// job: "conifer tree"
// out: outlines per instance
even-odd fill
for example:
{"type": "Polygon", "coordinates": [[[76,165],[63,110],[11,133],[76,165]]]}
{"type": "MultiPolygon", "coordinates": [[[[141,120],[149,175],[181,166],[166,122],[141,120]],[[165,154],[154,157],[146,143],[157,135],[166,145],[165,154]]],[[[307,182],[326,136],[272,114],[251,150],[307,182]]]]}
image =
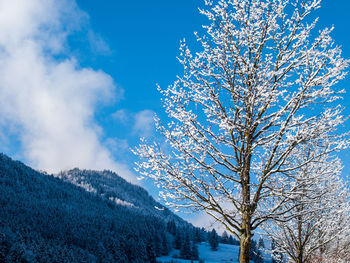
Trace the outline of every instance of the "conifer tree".
{"type": "Polygon", "coordinates": [[[217,234],[216,230],[214,229],[213,228],[211,232],[209,232],[208,239],[211,249],[215,251],[218,249],[219,243],[219,236],[217,234]]]}
{"type": "Polygon", "coordinates": [[[261,250],[265,249],[265,246],[264,241],[262,237],[260,237],[258,243],[258,248],[261,250]]]}
{"type": "Polygon", "coordinates": [[[228,244],[229,244],[233,245],[234,244],[234,240],[232,236],[233,235],[230,235],[228,240],[228,244]]]}
{"type": "Polygon", "coordinates": [[[191,244],[190,239],[188,233],[186,233],[181,247],[180,253],[180,257],[184,259],[192,259],[192,255],[191,244]]]}
{"type": "Polygon", "coordinates": [[[197,244],[194,242],[192,242],[191,251],[191,259],[194,260],[198,260],[199,258],[199,254],[197,244]]]}
{"type": "Polygon", "coordinates": [[[173,219],[167,222],[167,231],[171,234],[175,236],[177,231],[176,229],[176,225],[174,220],[173,219]]]}
{"type": "Polygon", "coordinates": [[[161,239],[162,237],[162,255],[168,255],[169,251],[170,251],[169,246],[168,239],[165,233],[166,232],[162,232],[161,239]]]}
{"type": "Polygon", "coordinates": [[[183,237],[181,233],[179,228],[178,228],[175,236],[174,245],[175,249],[181,249],[183,241],[183,239],[182,241],[183,237]]]}
{"type": "Polygon", "coordinates": [[[198,242],[202,242],[203,240],[202,234],[202,230],[200,228],[196,228],[194,234],[194,241],[198,243],[198,242]]]}
{"type": "Polygon", "coordinates": [[[260,250],[258,245],[256,241],[254,240],[252,240],[252,244],[250,252],[250,259],[255,263],[263,263],[263,256],[261,250],[260,250]]]}
{"type": "Polygon", "coordinates": [[[224,231],[221,237],[221,243],[226,244],[230,243],[229,242],[229,238],[228,235],[226,231],[224,231]]]}

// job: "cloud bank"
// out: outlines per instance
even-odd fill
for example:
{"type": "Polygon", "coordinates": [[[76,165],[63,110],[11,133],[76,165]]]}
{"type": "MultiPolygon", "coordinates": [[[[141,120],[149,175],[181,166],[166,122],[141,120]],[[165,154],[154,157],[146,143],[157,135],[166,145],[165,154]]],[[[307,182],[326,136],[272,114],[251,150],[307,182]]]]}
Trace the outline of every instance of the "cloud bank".
{"type": "MultiPolygon", "coordinates": [[[[104,72],[87,68],[82,68],[74,57],[70,56],[68,37],[88,24],[88,16],[78,8],[74,1],[62,0],[1,0],[0,5],[0,132],[2,137],[10,137],[9,133],[19,139],[25,160],[35,167],[50,172],[54,172],[75,167],[94,169],[110,169],[116,171],[127,179],[132,180],[133,176],[126,166],[114,161],[109,151],[101,141],[101,129],[94,119],[94,115],[98,108],[105,103],[118,99],[115,94],[121,94],[121,90],[116,87],[112,78],[104,72]]],[[[91,45],[104,46],[99,37],[93,37],[89,28],[87,38],[92,42],[97,38],[97,42],[91,45]]]]}

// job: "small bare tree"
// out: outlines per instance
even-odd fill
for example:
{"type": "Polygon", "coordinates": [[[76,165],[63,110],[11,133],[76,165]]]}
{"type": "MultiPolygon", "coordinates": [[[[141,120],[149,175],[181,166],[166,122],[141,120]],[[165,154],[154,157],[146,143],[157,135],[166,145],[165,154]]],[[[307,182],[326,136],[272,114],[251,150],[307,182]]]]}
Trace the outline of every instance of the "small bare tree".
{"type": "Polygon", "coordinates": [[[203,49],[193,54],[183,42],[179,60],[185,71],[172,86],[160,90],[168,120],[157,119],[157,129],[168,141],[167,147],[158,142],[150,144],[143,140],[135,152],[145,160],[137,164],[138,170],[142,175],[153,178],[162,189],[161,195],[167,200],[167,204],[181,208],[195,208],[203,210],[221,223],[240,240],[240,263],[249,263],[249,251],[254,230],[266,220],[281,216],[278,207],[268,206],[271,191],[270,181],[278,174],[295,169],[300,165],[286,166],[286,160],[299,144],[323,139],[329,141],[327,152],[342,148],[344,144],[341,136],[334,133],[335,128],[344,122],[340,108],[334,105],[342,91],[334,89],[334,85],[345,76],[348,62],[341,57],[341,49],[335,45],[329,35],[333,29],[326,28],[315,35],[314,30],[316,23],[309,20],[309,15],[320,6],[320,0],[221,0],[216,3],[207,0],[205,10],[199,11],[211,21],[206,27],[204,35],[195,34],[203,49]]]}

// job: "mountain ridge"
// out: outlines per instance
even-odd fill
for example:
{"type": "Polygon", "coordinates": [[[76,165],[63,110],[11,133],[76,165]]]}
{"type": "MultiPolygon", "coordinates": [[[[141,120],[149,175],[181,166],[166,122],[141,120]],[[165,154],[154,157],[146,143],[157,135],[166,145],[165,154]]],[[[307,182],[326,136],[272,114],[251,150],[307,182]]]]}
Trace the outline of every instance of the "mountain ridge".
{"type": "Polygon", "coordinates": [[[139,208],[144,210],[145,214],[151,214],[155,216],[159,216],[166,220],[174,220],[179,224],[189,224],[184,220],[176,215],[166,207],[157,201],[142,187],[129,182],[113,171],[107,170],[100,171],[75,168],[70,170],[64,171],[54,175],[55,176],[65,181],[81,187],[87,191],[94,193],[104,198],[114,202],[118,205],[128,206],[132,208],[139,208]]]}

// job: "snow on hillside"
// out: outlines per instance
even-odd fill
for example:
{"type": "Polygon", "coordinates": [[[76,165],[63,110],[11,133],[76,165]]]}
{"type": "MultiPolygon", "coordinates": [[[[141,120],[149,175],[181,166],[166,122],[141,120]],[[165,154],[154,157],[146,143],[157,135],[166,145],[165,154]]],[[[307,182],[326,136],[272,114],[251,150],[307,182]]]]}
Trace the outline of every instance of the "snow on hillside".
{"type": "Polygon", "coordinates": [[[210,245],[207,243],[203,243],[198,247],[199,251],[200,258],[204,259],[206,263],[215,263],[232,262],[236,262],[238,263],[239,247],[239,246],[224,244],[220,244],[218,249],[217,251],[213,251],[210,249],[210,245]]]}
{"type": "MultiPolygon", "coordinates": [[[[224,244],[220,243],[219,247],[217,251],[211,251],[209,243],[202,243],[198,245],[199,255],[200,259],[204,260],[205,263],[238,263],[239,246],[224,244]]],[[[172,256],[180,253],[176,250],[171,253],[171,256],[159,257],[156,261],[163,263],[175,262],[178,263],[198,263],[199,261],[176,259],[175,260],[172,256]]]]}
{"type": "Polygon", "coordinates": [[[140,213],[157,217],[164,221],[175,220],[176,224],[182,226],[187,226],[191,227],[190,224],[171,212],[168,208],[165,207],[148,194],[146,190],[139,186],[131,184],[115,173],[107,170],[103,171],[81,170],[77,168],[59,173],[54,176],[75,185],[89,192],[91,192],[101,196],[119,205],[131,208],[138,209],[140,213]]]}

